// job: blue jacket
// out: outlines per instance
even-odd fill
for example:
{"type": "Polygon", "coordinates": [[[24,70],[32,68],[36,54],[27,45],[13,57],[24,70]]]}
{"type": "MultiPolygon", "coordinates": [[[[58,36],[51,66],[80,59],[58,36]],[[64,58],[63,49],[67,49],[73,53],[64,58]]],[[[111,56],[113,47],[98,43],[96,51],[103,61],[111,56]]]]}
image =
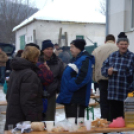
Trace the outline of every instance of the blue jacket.
{"type": "Polygon", "coordinates": [[[78,69],[78,73],[68,65],[64,71],[63,74],[61,84],[61,88],[60,93],[56,101],[57,103],[64,104],[75,104],[82,105],[87,107],[89,103],[90,95],[91,86],[92,78],[92,74],[93,66],[95,62],[94,57],[88,53],[88,52],[84,50],[76,57],[73,63],[74,64],[75,64],[78,69]]]}

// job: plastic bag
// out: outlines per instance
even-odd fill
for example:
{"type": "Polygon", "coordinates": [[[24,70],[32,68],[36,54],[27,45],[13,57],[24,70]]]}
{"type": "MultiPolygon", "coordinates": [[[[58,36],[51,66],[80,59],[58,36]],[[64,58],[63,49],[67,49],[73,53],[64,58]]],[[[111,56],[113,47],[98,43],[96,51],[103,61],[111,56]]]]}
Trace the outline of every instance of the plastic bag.
{"type": "Polygon", "coordinates": [[[16,134],[18,132],[18,133],[30,133],[33,130],[31,129],[31,121],[24,121],[24,122],[20,122],[16,124],[16,128],[15,128],[12,130],[12,133],[14,134],[15,133],[16,134]],[[19,131],[19,132],[18,131],[19,131]]]}
{"type": "Polygon", "coordinates": [[[64,121],[57,122],[55,125],[55,127],[63,127],[64,129],[70,131],[68,132],[73,132],[77,130],[77,125],[76,125],[72,123],[67,120],[62,120],[64,121]]]}
{"type": "Polygon", "coordinates": [[[109,125],[110,128],[120,128],[125,127],[125,120],[121,117],[117,117],[119,118],[114,119],[112,123],[110,124],[109,125]]]}
{"type": "Polygon", "coordinates": [[[6,95],[8,87],[5,79],[5,82],[3,86],[3,91],[6,95]]]}

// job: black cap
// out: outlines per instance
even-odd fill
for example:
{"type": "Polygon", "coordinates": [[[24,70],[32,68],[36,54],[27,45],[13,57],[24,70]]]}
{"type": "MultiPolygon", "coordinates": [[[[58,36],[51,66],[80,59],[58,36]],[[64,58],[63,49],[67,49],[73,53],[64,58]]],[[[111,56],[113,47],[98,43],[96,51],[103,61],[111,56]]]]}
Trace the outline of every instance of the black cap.
{"type": "Polygon", "coordinates": [[[86,45],[86,41],[83,39],[75,39],[77,40],[73,40],[70,44],[72,44],[76,47],[82,51],[84,50],[84,46],[86,45]]]}

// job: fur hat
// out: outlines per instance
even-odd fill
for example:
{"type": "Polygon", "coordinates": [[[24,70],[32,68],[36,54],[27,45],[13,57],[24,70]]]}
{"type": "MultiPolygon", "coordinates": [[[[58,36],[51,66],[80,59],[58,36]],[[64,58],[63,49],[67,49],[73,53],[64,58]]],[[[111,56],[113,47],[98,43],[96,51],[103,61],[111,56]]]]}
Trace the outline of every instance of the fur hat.
{"type": "Polygon", "coordinates": [[[51,41],[52,40],[44,40],[42,43],[42,51],[47,48],[50,47],[52,47],[53,49],[54,45],[51,41]]]}
{"type": "Polygon", "coordinates": [[[126,36],[125,32],[120,32],[118,36],[118,38],[127,38],[127,34],[126,36]]]}
{"type": "Polygon", "coordinates": [[[86,41],[83,39],[75,39],[77,40],[73,40],[70,44],[72,44],[76,47],[82,51],[84,50],[84,46],[86,45],[86,41]]]}
{"type": "Polygon", "coordinates": [[[128,39],[126,34],[124,33],[126,32],[120,32],[118,36],[117,44],[118,43],[121,41],[125,41],[129,43],[129,39],[128,39]]]}

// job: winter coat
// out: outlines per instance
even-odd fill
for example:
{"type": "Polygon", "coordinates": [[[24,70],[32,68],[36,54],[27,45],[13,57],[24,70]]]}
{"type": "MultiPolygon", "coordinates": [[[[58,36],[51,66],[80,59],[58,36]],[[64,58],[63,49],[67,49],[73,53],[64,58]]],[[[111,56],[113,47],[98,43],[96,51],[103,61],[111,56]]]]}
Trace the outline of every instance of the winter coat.
{"type": "Polygon", "coordinates": [[[11,66],[13,70],[10,77],[9,86],[6,97],[8,105],[7,106],[6,115],[6,119],[5,130],[7,130],[9,124],[13,124],[14,128],[16,124],[17,123],[23,121],[41,121],[43,120],[42,115],[43,107],[42,96],[43,92],[42,85],[36,73],[36,72],[38,69],[36,65],[23,58],[15,57],[11,62],[11,66]]]}
{"type": "Polygon", "coordinates": [[[108,78],[107,78],[103,76],[102,77],[101,71],[102,65],[104,61],[108,58],[110,54],[118,50],[118,48],[116,44],[111,40],[109,42],[108,40],[105,44],[98,47],[94,50],[92,54],[94,55],[95,59],[95,65],[93,73],[93,79],[95,82],[99,82],[99,80],[108,80],[108,78]]]}
{"type": "Polygon", "coordinates": [[[56,101],[57,103],[64,104],[75,104],[82,105],[87,107],[89,103],[90,95],[91,86],[92,78],[92,73],[93,67],[95,60],[94,62],[94,57],[90,55],[89,54],[88,52],[84,50],[78,55],[73,63],[73,65],[77,66],[75,68],[75,69],[68,65],[64,71],[63,74],[62,78],[61,85],[60,93],[56,101]]]}
{"type": "Polygon", "coordinates": [[[6,66],[6,61],[7,63],[8,58],[5,52],[3,51],[1,52],[0,53],[0,66],[6,66]]]}

